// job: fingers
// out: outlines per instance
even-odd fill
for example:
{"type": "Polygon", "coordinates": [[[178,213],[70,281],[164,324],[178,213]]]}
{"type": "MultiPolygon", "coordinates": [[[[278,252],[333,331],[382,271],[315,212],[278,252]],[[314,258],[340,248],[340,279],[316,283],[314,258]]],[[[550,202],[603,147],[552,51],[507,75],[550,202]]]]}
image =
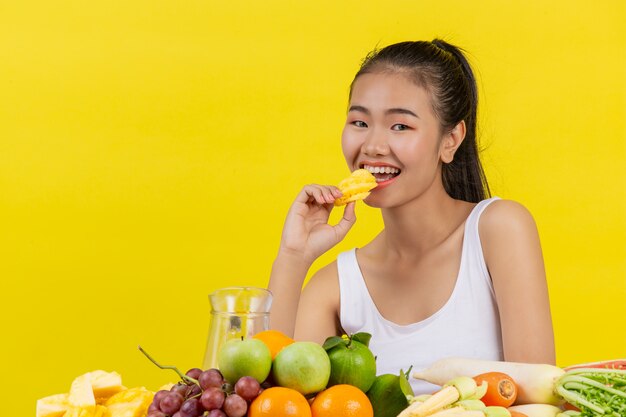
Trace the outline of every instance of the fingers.
{"type": "Polygon", "coordinates": [[[345,206],[342,219],[340,220],[338,224],[334,226],[337,236],[338,240],[342,240],[347,234],[356,221],[355,207],[356,203],[354,202],[350,202],[345,206]]]}
{"type": "Polygon", "coordinates": [[[326,185],[311,184],[303,187],[303,188],[296,198],[296,202],[307,203],[315,202],[320,205],[331,204],[338,198],[342,196],[342,194],[337,187],[326,185]]]}

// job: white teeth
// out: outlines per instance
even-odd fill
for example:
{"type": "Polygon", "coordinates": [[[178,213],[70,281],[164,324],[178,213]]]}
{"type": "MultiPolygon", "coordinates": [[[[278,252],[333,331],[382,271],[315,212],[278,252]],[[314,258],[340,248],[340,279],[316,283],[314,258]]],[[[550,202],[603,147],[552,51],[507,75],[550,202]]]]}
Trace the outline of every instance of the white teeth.
{"type": "Polygon", "coordinates": [[[367,170],[373,174],[383,173],[388,174],[397,174],[401,171],[398,169],[393,167],[387,166],[381,167],[383,166],[374,166],[364,165],[363,168],[367,170]]]}

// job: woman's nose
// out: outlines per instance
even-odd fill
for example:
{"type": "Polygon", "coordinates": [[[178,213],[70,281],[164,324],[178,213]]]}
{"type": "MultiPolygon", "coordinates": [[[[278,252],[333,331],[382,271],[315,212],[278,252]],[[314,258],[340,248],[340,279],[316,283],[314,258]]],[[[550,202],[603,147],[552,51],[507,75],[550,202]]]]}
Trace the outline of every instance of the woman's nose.
{"type": "Polygon", "coordinates": [[[387,140],[383,134],[370,131],[365,141],[362,146],[362,152],[366,155],[370,156],[374,156],[387,155],[389,152],[389,148],[387,140]]]}

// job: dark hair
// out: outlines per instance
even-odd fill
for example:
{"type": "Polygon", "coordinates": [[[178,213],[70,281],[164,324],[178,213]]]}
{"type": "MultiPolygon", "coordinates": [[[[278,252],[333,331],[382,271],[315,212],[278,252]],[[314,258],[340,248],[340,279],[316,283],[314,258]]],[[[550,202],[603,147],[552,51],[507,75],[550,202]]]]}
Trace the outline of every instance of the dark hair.
{"type": "Polygon", "coordinates": [[[362,74],[389,71],[407,72],[416,84],[425,88],[431,97],[434,113],[440,121],[442,131],[449,131],[464,119],[466,126],[465,138],[455,154],[453,161],[442,166],[442,181],[447,192],[452,198],[473,202],[478,202],[490,196],[489,186],[478,155],[477,136],[477,107],[478,101],[476,81],[469,63],[460,49],[442,40],[436,39],[431,42],[426,41],[402,42],[372,52],[365,58],[350,87],[350,93],[357,78],[362,74]]]}

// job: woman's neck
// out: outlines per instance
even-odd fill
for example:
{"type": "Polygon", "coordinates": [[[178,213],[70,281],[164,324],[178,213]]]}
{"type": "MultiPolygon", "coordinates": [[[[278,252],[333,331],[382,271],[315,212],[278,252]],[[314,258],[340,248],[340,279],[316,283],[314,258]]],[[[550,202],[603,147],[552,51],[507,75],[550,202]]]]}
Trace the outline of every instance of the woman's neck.
{"type": "Polygon", "coordinates": [[[464,223],[473,205],[463,201],[452,199],[442,187],[440,191],[427,193],[401,206],[392,208],[382,209],[382,213],[385,229],[380,235],[387,250],[387,255],[400,258],[411,257],[424,253],[439,245],[464,223]]]}

